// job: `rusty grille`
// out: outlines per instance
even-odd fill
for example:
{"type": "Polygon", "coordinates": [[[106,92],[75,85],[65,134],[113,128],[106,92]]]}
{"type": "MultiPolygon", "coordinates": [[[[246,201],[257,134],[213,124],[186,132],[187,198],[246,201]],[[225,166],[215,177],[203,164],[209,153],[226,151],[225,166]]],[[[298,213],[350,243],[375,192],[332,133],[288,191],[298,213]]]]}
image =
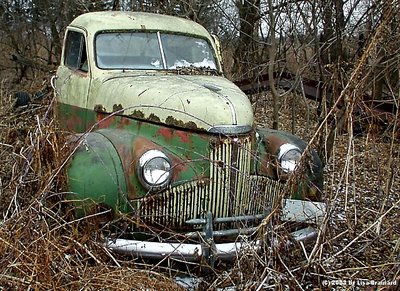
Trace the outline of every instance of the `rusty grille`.
{"type": "Polygon", "coordinates": [[[193,181],[171,188],[160,194],[152,195],[141,199],[138,212],[142,221],[152,225],[164,225],[171,228],[191,229],[192,227],[187,225],[185,221],[196,218],[204,218],[206,213],[211,211],[214,217],[228,217],[261,214],[269,207],[274,206],[285,185],[266,177],[250,175],[251,161],[251,142],[250,137],[245,138],[225,139],[211,149],[209,158],[210,162],[210,178],[206,181],[193,181]]]}

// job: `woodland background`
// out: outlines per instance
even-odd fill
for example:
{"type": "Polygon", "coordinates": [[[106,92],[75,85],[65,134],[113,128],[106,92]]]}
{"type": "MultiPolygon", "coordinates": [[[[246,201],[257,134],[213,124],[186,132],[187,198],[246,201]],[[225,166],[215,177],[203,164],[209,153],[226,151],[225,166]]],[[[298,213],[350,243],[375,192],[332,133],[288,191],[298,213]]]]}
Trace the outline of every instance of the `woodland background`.
{"type": "Polygon", "coordinates": [[[326,280],[349,280],[359,286],[338,286],[350,290],[360,288],[363,281],[399,282],[400,278],[400,166],[399,127],[400,77],[400,3],[396,0],[262,0],[146,1],[122,0],[110,1],[62,0],[0,0],[0,200],[1,204],[0,247],[0,284],[5,289],[75,289],[96,290],[100,288],[111,290],[136,289],[148,290],[177,289],[176,276],[197,277],[194,289],[212,289],[235,286],[237,290],[284,289],[325,289],[326,280]],[[53,94],[48,83],[59,62],[65,27],[77,16],[86,12],[101,10],[126,10],[156,12],[188,18],[200,23],[221,39],[226,77],[244,86],[255,109],[258,124],[290,131],[309,141],[311,146],[318,150],[325,163],[325,201],[330,205],[320,239],[311,247],[300,246],[290,250],[269,247],[263,255],[246,255],[238,258],[232,267],[220,266],[207,275],[199,274],[195,267],[178,268],[175,264],[147,264],[111,254],[101,245],[101,232],[89,221],[67,219],[62,201],[63,185],[62,169],[69,154],[63,146],[63,138],[52,116],[51,105],[53,94]],[[33,103],[23,108],[15,108],[15,93],[22,90],[31,93],[33,103]],[[319,88],[311,99],[307,93],[307,83],[319,88]]]}

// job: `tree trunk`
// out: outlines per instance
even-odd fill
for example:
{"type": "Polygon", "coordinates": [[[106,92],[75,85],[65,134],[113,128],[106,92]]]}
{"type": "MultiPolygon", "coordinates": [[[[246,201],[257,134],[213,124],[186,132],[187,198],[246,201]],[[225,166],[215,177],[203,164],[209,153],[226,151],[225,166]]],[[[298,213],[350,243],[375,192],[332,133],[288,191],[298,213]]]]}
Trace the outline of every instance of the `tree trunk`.
{"type": "Polygon", "coordinates": [[[240,21],[240,25],[239,42],[236,49],[235,54],[235,63],[236,65],[234,69],[235,73],[241,72],[242,78],[252,78],[251,70],[252,72],[252,67],[256,64],[258,44],[257,37],[258,39],[258,26],[257,24],[260,18],[260,0],[246,0],[244,1],[236,1],[236,5],[238,9],[240,21]]]}
{"type": "Polygon", "coordinates": [[[277,48],[275,32],[275,17],[274,13],[272,0],[268,0],[268,14],[270,27],[269,28],[269,34],[268,41],[269,45],[268,50],[269,55],[268,72],[268,77],[269,85],[273,98],[273,129],[279,129],[279,115],[280,97],[279,93],[276,88],[275,84],[274,73],[274,68],[277,48]]]}

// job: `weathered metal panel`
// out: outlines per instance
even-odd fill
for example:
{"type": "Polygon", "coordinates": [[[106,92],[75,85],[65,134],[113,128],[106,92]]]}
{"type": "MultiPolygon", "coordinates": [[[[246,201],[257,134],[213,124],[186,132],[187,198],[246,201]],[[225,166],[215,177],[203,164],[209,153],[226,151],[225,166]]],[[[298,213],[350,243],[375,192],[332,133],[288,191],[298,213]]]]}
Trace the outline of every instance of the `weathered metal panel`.
{"type": "MultiPolygon", "coordinates": [[[[260,161],[271,161],[271,163],[257,163],[257,170],[259,174],[266,176],[271,176],[271,169],[275,170],[275,178],[285,181],[290,177],[288,175],[279,170],[279,166],[276,159],[280,148],[283,144],[287,143],[295,145],[303,152],[307,146],[307,142],[294,135],[286,132],[264,128],[258,128],[257,130],[265,146],[260,147],[260,161]]],[[[307,158],[305,176],[300,178],[296,188],[291,191],[291,198],[298,199],[309,199],[315,201],[321,200],[323,185],[323,165],[318,155],[314,150],[310,150],[310,153],[304,158],[307,158]]]]}
{"type": "Polygon", "coordinates": [[[166,74],[162,72],[153,72],[147,75],[140,75],[136,72],[123,75],[110,70],[98,73],[98,77],[92,81],[92,88],[90,92],[86,108],[99,112],[113,113],[118,109],[118,114],[140,119],[193,130],[200,130],[207,131],[216,126],[241,126],[251,129],[254,119],[252,107],[246,95],[235,85],[223,77],[214,76],[166,74]],[[218,92],[210,89],[211,85],[219,88],[218,92]]]}
{"type": "Polygon", "coordinates": [[[288,221],[292,221],[308,223],[315,223],[319,226],[322,222],[326,213],[326,204],[321,202],[314,202],[310,201],[287,199],[282,200],[282,220],[288,221]]]}
{"type": "Polygon", "coordinates": [[[271,207],[275,206],[284,189],[284,184],[266,177],[252,176],[250,170],[251,150],[251,140],[248,136],[244,138],[226,139],[215,145],[210,151],[210,178],[198,181],[192,181],[169,189],[163,193],[151,195],[135,201],[137,208],[137,214],[143,222],[152,225],[163,225],[173,228],[191,229],[193,227],[186,224],[188,220],[205,217],[206,213],[211,212],[215,218],[261,214],[271,207]]]}
{"type": "Polygon", "coordinates": [[[75,153],[67,171],[69,182],[70,199],[72,199],[77,207],[77,214],[80,215],[95,211],[96,204],[116,211],[127,212],[127,188],[121,162],[119,156],[114,147],[109,140],[99,133],[91,133],[81,137],[79,146],[75,153]]]}

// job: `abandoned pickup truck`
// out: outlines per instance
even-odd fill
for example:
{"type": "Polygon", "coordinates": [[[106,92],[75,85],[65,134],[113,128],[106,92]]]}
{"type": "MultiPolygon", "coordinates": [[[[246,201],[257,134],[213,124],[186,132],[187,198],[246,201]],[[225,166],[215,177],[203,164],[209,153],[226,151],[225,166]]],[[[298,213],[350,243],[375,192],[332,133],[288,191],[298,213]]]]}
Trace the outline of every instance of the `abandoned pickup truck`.
{"type": "Polygon", "coordinates": [[[53,80],[57,98],[57,117],[62,128],[77,136],[77,146],[67,168],[69,192],[78,216],[92,215],[98,211],[108,211],[110,220],[123,216],[130,217],[130,226],[116,234],[109,235],[105,243],[113,251],[158,259],[166,257],[180,258],[186,261],[232,259],[244,246],[243,236],[255,233],[259,224],[276,206],[281,206],[281,221],[294,221],[298,227],[291,233],[294,240],[304,240],[317,235],[316,226],[324,215],[325,205],[320,201],[322,184],[322,163],[314,152],[305,174],[295,190],[284,197],[287,178],[295,173],[306,143],[292,134],[256,127],[251,103],[243,92],[223,76],[218,38],[210,35],[200,24],[172,16],[132,12],[94,12],[78,16],[66,29],[61,63],[53,80]]]}

